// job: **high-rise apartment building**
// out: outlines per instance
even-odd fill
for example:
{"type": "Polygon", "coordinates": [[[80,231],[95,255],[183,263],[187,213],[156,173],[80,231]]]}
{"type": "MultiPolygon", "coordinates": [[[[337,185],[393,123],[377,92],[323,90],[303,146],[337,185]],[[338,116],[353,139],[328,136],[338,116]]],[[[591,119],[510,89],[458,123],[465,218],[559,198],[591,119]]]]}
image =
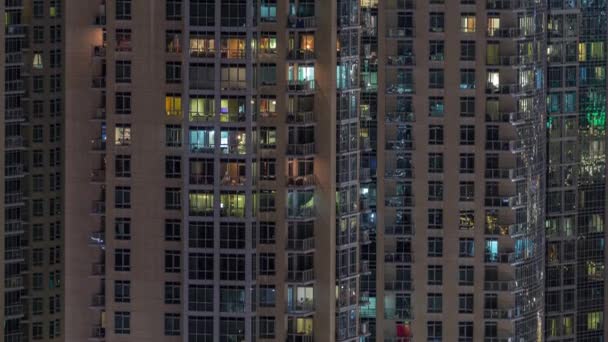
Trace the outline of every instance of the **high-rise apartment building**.
{"type": "Polygon", "coordinates": [[[457,342],[605,341],[605,211],[606,7],[602,0],[2,0],[6,29],[0,33],[4,127],[2,241],[3,337],[6,342],[37,341],[314,341],[457,342]]]}

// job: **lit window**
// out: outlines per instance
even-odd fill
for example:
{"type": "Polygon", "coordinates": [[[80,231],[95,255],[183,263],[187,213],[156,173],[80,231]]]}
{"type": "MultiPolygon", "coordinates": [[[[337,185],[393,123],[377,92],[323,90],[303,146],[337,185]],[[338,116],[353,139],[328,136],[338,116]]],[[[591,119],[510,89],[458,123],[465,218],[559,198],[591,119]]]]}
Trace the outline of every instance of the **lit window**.
{"type": "Polygon", "coordinates": [[[130,125],[126,124],[120,124],[122,125],[117,125],[115,128],[115,145],[124,146],[130,145],[131,141],[131,129],[130,125]]]}
{"type": "Polygon", "coordinates": [[[461,32],[468,33],[474,33],[476,28],[476,19],[474,14],[462,14],[461,17],[461,32]]]}
{"type": "Polygon", "coordinates": [[[589,312],[591,313],[587,313],[587,330],[597,330],[601,328],[603,324],[603,312],[589,312]]]}
{"type": "Polygon", "coordinates": [[[35,52],[33,58],[33,68],[38,69],[42,69],[43,67],[43,62],[42,53],[40,52],[35,52]]]}
{"type": "Polygon", "coordinates": [[[167,94],[165,98],[165,105],[166,115],[169,116],[181,116],[182,112],[182,102],[181,95],[177,94],[167,94]]]}

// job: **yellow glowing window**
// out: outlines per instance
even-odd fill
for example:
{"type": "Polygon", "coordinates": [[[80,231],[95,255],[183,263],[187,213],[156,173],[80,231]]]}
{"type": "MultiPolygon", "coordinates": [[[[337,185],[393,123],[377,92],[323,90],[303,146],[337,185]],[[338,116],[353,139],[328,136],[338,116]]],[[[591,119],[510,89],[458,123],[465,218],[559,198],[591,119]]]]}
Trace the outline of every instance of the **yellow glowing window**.
{"type": "Polygon", "coordinates": [[[579,43],[578,46],[578,60],[581,61],[585,61],[587,60],[587,56],[585,43],[579,43]]]}
{"type": "Polygon", "coordinates": [[[499,72],[495,71],[489,71],[488,74],[487,81],[488,87],[497,89],[498,88],[500,87],[500,83],[499,72]]]}
{"type": "Polygon", "coordinates": [[[194,215],[203,215],[207,216],[209,215],[213,215],[213,206],[214,198],[213,193],[199,192],[190,192],[189,195],[189,205],[190,213],[194,215]]]}
{"type": "Polygon", "coordinates": [[[589,42],[590,50],[590,57],[595,60],[604,59],[604,42],[591,42],[590,44],[589,42]]]}
{"type": "Polygon", "coordinates": [[[475,32],[476,26],[476,19],[474,15],[470,14],[466,14],[461,15],[461,31],[465,33],[471,33],[475,32]]]}
{"type": "Polygon", "coordinates": [[[176,94],[170,95],[172,94],[168,94],[165,99],[165,103],[166,115],[169,116],[181,116],[182,112],[182,104],[181,95],[176,94]]]}
{"type": "Polygon", "coordinates": [[[35,53],[33,57],[33,68],[38,69],[42,69],[43,67],[43,62],[42,53],[35,53]]]}
{"type": "Polygon", "coordinates": [[[271,114],[276,113],[276,100],[274,97],[270,98],[271,97],[260,98],[260,113],[265,114],[263,113],[271,114]]]}
{"type": "Polygon", "coordinates": [[[314,35],[310,34],[300,35],[300,47],[302,50],[313,51],[314,51],[314,44],[315,46],[314,39],[314,35]]]}
{"type": "Polygon", "coordinates": [[[260,40],[260,49],[265,52],[272,52],[276,51],[277,45],[277,41],[275,37],[261,37],[260,40]]]}
{"type": "Polygon", "coordinates": [[[495,65],[499,63],[499,44],[491,44],[491,43],[487,45],[487,51],[486,55],[487,59],[487,64],[491,65],[495,65]]]}
{"type": "Polygon", "coordinates": [[[500,18],[495,17],[492,17],[488,18],[488,25],[487,27],[489,36],[494,36],[496,33],[500,28],[500,18]]]}
{"type": "Polygon", "coordinates": [[[562,323],[563,335],[569,335],[573,334],[573,317],[565,317],[562,319],[562,323]]]}
{"type": "Polygon", "coordinates": [[[601,328],[602,326],[603,316],[603,312],[592,312],[587,314],[587,330],[597,330],[601,328]]]}
{"type": "Polygon", "coordinates": [[[215,112],[214,107],[214,98],[191,98],[189,103],[189,107],[190,121],[204,121],[211,120],[214,116],[215,112]]]}
{"type": "Polygon", "coordinates": [[[547,319],[547,331],[549,336],[551,337],[555,337],[559,335],[559,330],[558,319],[556,318],[551,318],[547,319]]]}
{"type": "Polygon", "coordinates": [[[226,58],[240,58],[244,57],[245,53],[245,40],[240,38],[229,38],[222,41],[222,47],[223,53],[226,58]]]}
{"type": "Polygon", "coordinates": [[[298,334],[311,335],[313,332],[313,320],[310,318],[298,318],[296,321],[296,333],[298,334]]]}
{"type": "Polygon", "coordinates": [[[52,5],[49,9],[49,14],[51,18],[52,16],[52,18],[57,16],[57,7],[53,6],[52,5]]]}
{"type": "MultiPolygon", "coordinates": [[[[246,195],[242,193],[232,193],[228,194],[220,194],[220,206],[221,216],[240,217],[245,217],[245,209],[246,195]]],[[[223,175],[223,177],[229,177],[229,175],[223,175]]]]}
{"type": "Polygon", "coordinates": [[[130,145],[131,139],[131,127],[129,126],[118,126],[116,127],[115,128],[115,145],[124,146],[126,145],[130,145]]]}
{"type": "Polygon", "coordinates": [[[197,37],[190,37],[190,53],[193,55],[206,55],[215,52],[215,42],[213,38],[197,37]]]}

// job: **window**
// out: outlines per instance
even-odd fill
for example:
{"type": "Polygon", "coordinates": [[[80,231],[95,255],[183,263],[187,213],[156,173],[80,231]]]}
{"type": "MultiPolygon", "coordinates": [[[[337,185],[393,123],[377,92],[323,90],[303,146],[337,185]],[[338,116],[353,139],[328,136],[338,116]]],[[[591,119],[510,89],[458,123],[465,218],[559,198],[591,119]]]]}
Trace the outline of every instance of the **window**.
{"type": "Polygon", "coordinates": [[[443,125],[429,125],[429,144],[432,145],[442,145],[443,143],[443,125]]]}
{"type": "Polygon", "coordinates": [[[276,303],[276,290],[274,285],[260,285],[259,294],[259,305],[262,307],[274,307],[276,303]]]}
{"type": "Polygon", "coordinates": [[[195,26],[215,26],[215,0],[190,0],[190,25],[195,26]]]}
{"type": "Polygon", "coordinates": [[[165,282],[164,287],[164,303],[167,304],[180,304],[181,300],[181,286],[179,282],[165,282]]]}
{"type": "Polygon", "coordinates": [[[245,312],[245,292],[243,287],[235,286],[220,286],[220,312],[245,312]]]}
{"type": "MultiPolygon", "coordinates": [[[[214,328],[213,317],[189,316],[188,319],[188,341],[203,342],[212,342],[214,339],[214,328]]],[[[191,5],[193,1],[191,0],[191,5]]]]}
{"type": "Polygon", "coordinates": [[[261,0],[260,16],[260,20],[264,22],[275,22],[276,20],[277,8],[277,0],[261,0]]]}
{"type": "Polygon", "coordinates": [[[443,153],[429,153],[428,158],[429,163],[428,166],[428,172],[431,173],[442,173],[443,171],[443,153]]]}
{"type": "Polygon", "coordinates": [[[61,50],[51,50],[49,53],[49,62],[50,68],[60,68],[62,64],[61,59],[61,50]]]}
{"type": "Polygon", "coordinates": [[[473,117],[475,114],[475,98],[473,97],[461,97],[460,100],[460,116],[463,117],[473,117]]]}
{"type": "Polygon", "coordinates": [[[459,285],[464,286],[472,286],[474,283],[474,267],[472,266],[465,266],[461,265],[460,267],[459,265],[458,275],[459,285]]]}
{"type": "Polygon", "coordinates": [[[261,148],[269,149],[273,149],[276,148],[277,137],[275,128],[267,127],[262,127],[260,133],[260,142],[261,148]]]}
{"type": "Polygon", "coordinates": [[[471,125],[461,125],[460,128],[460,144],[463,145],[474,145],[475,143],[475,126],[471,125]]]}
{"type": "Polygon", "coordinates": [[[214,309],[214,292],[213,285],[189,285],[188,290],[188,309],[195,311],[205,311],[212,312],[214,309]]]}
{"type": "Polygon", "coordinates": [[[220,260],[220,280],[245,280],[245,259],[244,255],[236,255],[221,255],[220,260]]]}
{"type": "Polygon", "coordinates": [[[127,280],[115,280],[114,283],[114,301],[117,303],[129,303],[130,301],[130,290],[131,282],[127,280]]]}
{"type": "Polygon", "coordinates": [[[115,188],[115,208],[130,208],[131,206],[131,187],[120,186],[115,188]]]}
{"type": "Polygon", "coordinates": [[[169,251],[165,251],[165,264],[164,268],[166,273],[179,273],[181,270],[181,255],[180,251],[172,250],[167,250],[169,251]]]}
{"type": "Polygon", "coordinates": [[[442,97],[429,97],[429,116],[434,117],[443,117],[444,113],[444,98],[442,97]]]}
{"type": "Polygon", "coordinates": [[[461,69],[460,72],[460,89],[475,89],[475,70],[473,69],[461,69]]]}
{"type": "Polygon", "coordinates": [[[131,0],[116,0],[116,20],[130,20],[131,18],[131,0]]]}
{"type": "Polygon", "coordinates": [[[260,263],[259,268],[260,275],[274,275],[276,270],[275,267],[275,255],[272,253],[261,253],[259,259],[260,263]]]}
{"type": "Polygon", "coordinates": [[[165,111],[167,116],[172,117],[170,116],[178,117],[182,115],[182,101],[181,94],[170,93],[165,96],[165,111]]]}
{"type": "Polygon", "coordinates": [[[261,159],[260,162],[260,176],[261,180],[275,180],[276,178],[276,159],[261,159]]]}
{"type": "Polygon", "coordinates": [[[474,182],[470,182],[466,181],[468,182],[460,182],[459,186],[459,190],[460,194],[459,199],[461,201],[473,201],[474,199],[474,182]]]}
{"type": "Polygon", "coordinates": [[[118,177],[131,177],[131,156],[129,155],[116,155],[115,160],[115,176],[118,177]]]}
{"type": "Polygon", "coordinates": [[[165,313],[164,318],[164,335],[167,336],[178,336],[181,334],[180,321],[180,314],[176,313],[165,313]]]}
{"type": "Polygon", "coordinates": [[[465,153],[461,153],[463,154],[460,154],[460,160],[459,165],[460,173],[474,173],[474,162],[475,158],[474,154],[465,153]]]}
{"type": "Polygon", "coordinates": [[[474,13],[466,13],[461,14],[461,32],[466,33],[474,33],[476,29],[476,18],[474,13]]]}
{"type": "Polygon", "coordinates": [[[166,220],[165,221],[165,241],[180,241],[181,239],[181,221],[178,219],[168,219],[166,220]]]}
{"type": "Polygon", "coordinates": [[[223,0],[221,3],[221,25],[224,26],[240,27],[245,26],[246,22],[246,18],[247,0],[223,0]]]}
{"type": "Polygon", "coordinates": [[[33,16],[36,18],[43,18],[44,16],[44,5],[43,0],[34,0],[33,3],[33,16]]]}
{"type": "Polygon", "coordinates": [[[427,275],[428,285],[442,285],[443,279],[442,266],[440,265],[428,265],[427,275]]]}
{"type": "Polygon", "coordinates": [[[440,89],[444,88],[444,70],[442,69],[429,69],[429,88],[434,89],[440,89]]]}
{"type": "Polygon", "coordinates": [[[443,182],[439,181],[429,181],[428,184],[428,200],[431,201],[442,201],[443,199],[443,182]]]}
{"type": "Polygon", "coordinates": [[[442,12],[431,12],[430,15],[430,21],[429,26],[430,32],[444,32],[444,13],[442,12]]]}
{"type": "Polygon", "coordinates": [[[442,342],[443,340],[442,335],[442,322],[440,321],[428,321],[427,324],[427,342],[442,342]]]}
{"type": "Polygon", "coordinates": [[[428,228],[431,229],[442,229],[443,227],[443,210],[439,208],[432,208],[428,209],[428,228]]]}
{"type": "Polygon", "coordinates": [[[130,240],[131,238],[131,219],[129,218],[125,218],[117,217],[119,218],[115,218],[115,239],[120,240],[130,240]]]}
{"type": "Polygon", "coordinates": [[[166,20],[171,20],[169,21],[177,20],[177,21],[182,19],[182,0],[166,0],[166,20]]]}
{"type": "Polygon", "coordinates": [[[115,259],[114,257],[115,265],[114,264],[115,271],[130,271],[131,266],[130,263],[130,249],[116,249],[114,253],[115,259]]]}
{"type": "Polygon", "coordinates": [[[428,257],[442,257],[443,255],[443,238],[441,237],[429,237],[428,240],[428,257]]]}
{"type": "Polygon", "coordinates": [[[177,210],[181,209],[181,203],[182,197],[181,192],[181,188],[166,188],[165,191],[165,209],[170,210],[177,210]]]}
{"type": "Polygon", "coordinates": [[[167,147],[181,147],[182,145],[182,129],[180,125],[167,125],[166,128],[166,135],[165,140],[166,138],[166,143],[165,143],[167,147]]]}
{"type": "Polygon", "coordinates": [[[474,41],[465,40],[460,42],[460,60],[465,61],[474,61],[476,56],[476,48],[475,41],[474,41]]]}
{"type": "Polygon", "coordinates": [[[131,61],[116,61],[116,83],[130,83],[131,81],[131,61]]]}
{"type": "Polygon", "coordinates": [[[213,280],[213,269],[214,259],[213,254],[193,253],[189,253],[189,278],[193,280],[213,280]]]}
{"type": "Polygon", "coordinates": [[[443,61],[445,53],[444,42],[443,40],[431,40],[429,43],[429,60],[434,61],[443,61]]]}
{"type": "Polygon", "coordinates": [[[275,242],[275,222],[260,222],[258,223],[259,231],[259,243],[262,244],[274,244],[275,242]]]}
{"type": "Polygon", "coordinates": [[[181,78],[182,68],[181,62],[167,62],[166,65],[166,83],[172,84],[175,83],[179,83],[181,82],[181,78]]]}
{"type": "Polygon", "coordinates": [[[262,316],[260,317],[259,318],[259,337],[265,339],[274,339],[275,337],[275,318],[273,317],[266,317],[262,316]]]}
{"type": "Polygon", "coordinates": [[[181,157],[177,156],[166,156],[165,159],[165,177],[168,178],[181,178],[181,157]]]}
{"type": "Polygon", "coordinates": [[[118,311],[114,313],[114,329],[115,334],[130,334],[130,319],[131,317],[130,312],[118,311]]]}
{"type": "Polygon", "coordinates": [[[430,313],[441,313],[442,311],[442,302],[443,302],[441,293],[429,293],[427,296],[427,312],[430,313]]]}
{"type": "Polygon", "coordinates": [[[474,305],[474,298],[473,294],[459,294],[459,313],[473,313],[474,305]]]}
{"type": "Polygon", "coordinates": [[[473,342],[473,331],[474,329],[473,322],[459,322],[458,325],[458,342],[473,342]]]}
{"type": "Polygon", "coordinates": [[[246,232],[245,225],[241,223],[220,223],[220,248],[233,249],[241,249],[245,248],[246,242],[246,232]]]}
{"type": "Polygon", "coordinates": [[[131,93],[125,92],[117,92],[115,95],[115,106],[116,114],[130,114],[131,112],[131,93]]]}

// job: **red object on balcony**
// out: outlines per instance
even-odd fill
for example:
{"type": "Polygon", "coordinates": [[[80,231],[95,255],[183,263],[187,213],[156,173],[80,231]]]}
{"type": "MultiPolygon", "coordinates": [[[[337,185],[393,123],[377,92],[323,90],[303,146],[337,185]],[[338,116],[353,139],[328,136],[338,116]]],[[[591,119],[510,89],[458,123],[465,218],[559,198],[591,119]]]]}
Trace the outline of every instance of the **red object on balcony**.
{"type": "Polygon", "coordinates": [[[410,342],[411,331],[410,328],[409,324],[397,323],[396,325],[397,341],[402,342],[410,342]]]}

